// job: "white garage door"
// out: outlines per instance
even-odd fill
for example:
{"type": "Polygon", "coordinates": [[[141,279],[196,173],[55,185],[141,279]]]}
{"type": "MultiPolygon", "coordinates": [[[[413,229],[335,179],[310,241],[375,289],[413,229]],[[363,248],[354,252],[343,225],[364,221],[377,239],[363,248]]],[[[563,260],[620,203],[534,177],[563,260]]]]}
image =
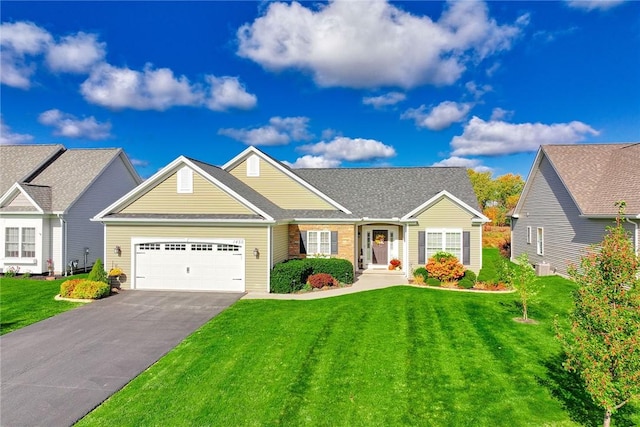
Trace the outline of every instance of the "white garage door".
{"type": "Polygon", "coordinates": [[[161,242],[135,243],[135,289],[190,290],[245,291],[244,274],[244,242],[240,240],[231,240],[226,239],[215,242],[161,242]]]}

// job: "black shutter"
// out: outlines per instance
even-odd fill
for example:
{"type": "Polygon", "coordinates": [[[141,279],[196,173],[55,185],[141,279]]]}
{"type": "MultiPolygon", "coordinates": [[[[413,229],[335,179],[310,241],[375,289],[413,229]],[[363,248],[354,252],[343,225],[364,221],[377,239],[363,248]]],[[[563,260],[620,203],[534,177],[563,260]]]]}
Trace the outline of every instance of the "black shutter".
{"type": "Polygon", "coordinates": [[[299,246],[300,244],[300,249],[299,253],[301,254],[305,254],[307,253],[306,246],[307,239],[307,235],[306,231],[301,231],[300,234],[300,241],[299,246]]]}
{"type": "Polygon", "coordinates": [[[331,231],[330,241],[331,247],[331,254],[338,254],[338,232],[336,231],[331,231]]]}
{"type": "Polygon", "coordinates": [[[468,231],[463,231],[463,265],[470,265],[470,232],[468,231]]]}
{"type": "Polygon", "coordinates": [[[418,263],[421,264],[425,264],[425,231],[419,231],[418,234],[418,263]]]}

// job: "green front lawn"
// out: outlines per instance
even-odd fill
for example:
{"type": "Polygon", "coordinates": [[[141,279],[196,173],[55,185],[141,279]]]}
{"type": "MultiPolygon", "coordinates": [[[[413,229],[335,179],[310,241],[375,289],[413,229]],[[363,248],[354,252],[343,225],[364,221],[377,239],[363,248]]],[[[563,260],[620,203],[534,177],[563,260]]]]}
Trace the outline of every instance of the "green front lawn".
{"type": "MultiPolygon", "coordinates": [[[[546,277],[541,300],[530,307],[530,316],[541,323],[527,326],[511,320],[521,314],[515,294],[473,294],[407,287],[397,287],[314,301],[241,300],[193,334],[171,352],[79,422],[79,426],[211,425],[218,426],[306,425],[395,426],[541,426],[598,425],[603,414],[591,406],[580,391],[579,382],[561,368],[560,346],[554,338],[553,317],[568,312],[573,285],[558,276],[546,277]]],[[[626,411],[615,425],[640,424],[640,411],[626,411]]]]}
{"type": "Polygon", "coordinates": [[[76,307],[82,304],[63,301],[54,300],[55,295],[59,294],[61,283],[68,278],[49,281],[18,277],[9,278],[0,276],[0,334],[4,334],[29,325],[76,307]]]}

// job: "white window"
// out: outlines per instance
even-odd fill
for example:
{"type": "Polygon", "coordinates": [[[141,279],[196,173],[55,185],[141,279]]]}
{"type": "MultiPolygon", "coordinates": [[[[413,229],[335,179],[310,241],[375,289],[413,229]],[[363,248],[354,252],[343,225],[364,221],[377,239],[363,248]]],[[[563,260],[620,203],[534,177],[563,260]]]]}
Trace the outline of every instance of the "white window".
{"type": "Polygon", "coordinates": [[[19,228],[15,227],[9,227],[5,229],[5,257],[19,257],[19,228]]]}
{"type": "Polygon", "coordinates": [[[453,254],[458,260],[462,261],[463,235],[462,230],[458,229],[426,229],[426,260],[433,256],[436,252],[443,251],[453,254]]]}
{"type": "Polygon", "coordinates": [[[260,158],[256,155],[255,154],[250,156],[247,160],[247,176],[250,177],[256,177],[260,176],[260,158]]]}
{"type": "Polygon", "coordinates": [[[311,257],[315,255],[327,255],[327,256],[331,254],[331,231],[307,231],[307,254],[311,257]]]}
{"type": "Polygon", "coordinates": [[[537,254],[540,255],[544,255],[544,231],[542,227],[538,227],[537,230],[537,254]]]}
{"type": "Polygon", "coordinates": [[[35,258],[35,228],[22,228],[21,254],[21,257],[26,258],[35,258]]]}
{"type": "Polygon", "coordinates": [[[531,244],[532,238],[532,230],[530,226],[529,225],[526,229],[527,237],[527,241],[526,239],[527,244],[531,244]]]}
{"type": "Polygon", "coordinates": [[[185,166],[178,171],[177,178],[177,193],[193,193],[193,171],[189,168],[185,166]]]}

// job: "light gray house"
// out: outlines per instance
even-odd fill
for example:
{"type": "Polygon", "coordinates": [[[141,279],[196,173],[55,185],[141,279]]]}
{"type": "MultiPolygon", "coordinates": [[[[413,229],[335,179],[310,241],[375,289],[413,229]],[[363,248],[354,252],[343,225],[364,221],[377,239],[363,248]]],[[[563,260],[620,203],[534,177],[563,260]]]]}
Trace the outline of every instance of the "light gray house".
{"type": "Polygon", "coordinates": [[[103,258],[104,232],[102,225],[91,222],[90,218],[136,186],[142,181],[122,149],[66,149],[61,144],[49,145],[0,145],[0,271],[5,272],[10,268],[34,274],[47,273],[51,265],[56,274],[64,273],[70,262],[78,260],[78,267],[91,266],[97,258],[103,258]]]}
{"type": "Polygon", "coordinates": [[[620,144],[552,145],[541,145],[536,157],[519,201],[512,215],[511,228],[511,252],[513,260],[522,253],[527,253],[532,263],[549,263],[551,272],[566,274],[568,264],[577,264],[587,246],[601,242],[608,226],[613,225],[618,212],[615,203],[622,200],[626,202],[625,228],[629,231],[637,254],[639,250],[640,230],[640,143],[620,144]]]}

